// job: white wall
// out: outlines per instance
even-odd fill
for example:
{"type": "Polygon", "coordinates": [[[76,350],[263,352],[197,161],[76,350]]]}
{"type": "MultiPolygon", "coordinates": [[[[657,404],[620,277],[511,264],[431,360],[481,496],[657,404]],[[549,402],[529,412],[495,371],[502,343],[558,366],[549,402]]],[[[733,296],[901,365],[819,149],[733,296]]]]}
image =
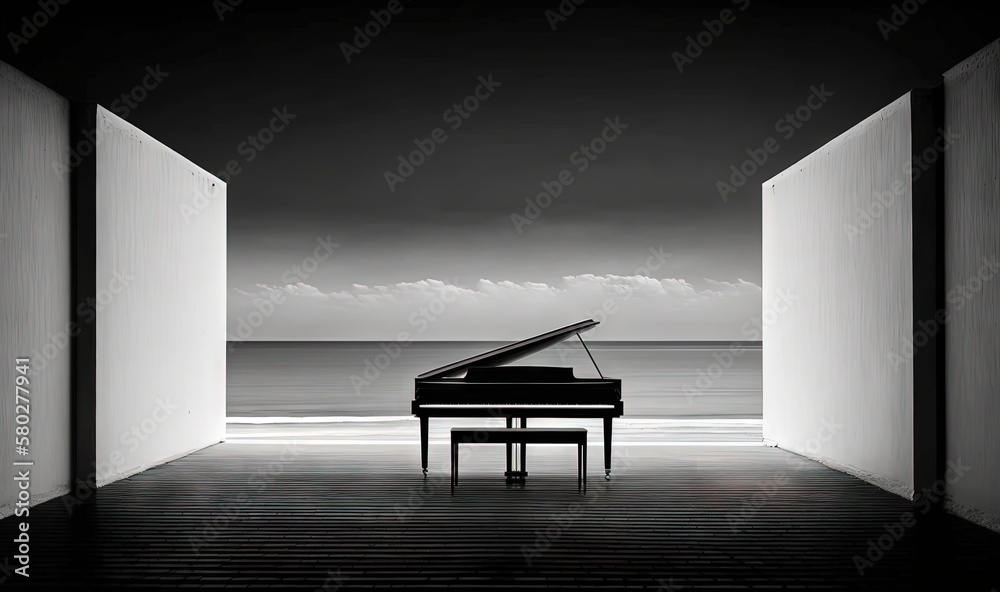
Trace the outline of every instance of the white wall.
{"type": "Polygon", "coordinates": [[[69,491],[70,475],[70,357],[67,326],[70,321],[70,176],[52,165],[65,160],[69,144],[70,115],[68,101],[0,61],[0,308],[0,391],[4,392],[0,413],[0,517],[12,514],[18,491],[11,462],[28,458],[36,462],[30,469],[30,489],[32,505],[69,491]],[[29,375],[29,455],[25,457],[15,454],[15,357],[30,356],[32,369],[29,375]]]}
{"type": "Polygon", "coordinates": [[[108,300],[97,321],[97,427],[98,485],[103,484],[225,439],[226,279],[226,209],[225,184],[125,121],[99,106],[97,116],[100,137],[97,158],[97,288],[108,300]],[[183,207],[192,207],[199,193],[210,196],[205,207],[185,216],[183,207]]]}
{"type": "Polygon", "coordinates": [[[763,333],[763,436],[777,445],[862,477],[890,491],[909,497],[913,489],[912,446],[912,376],[907,365],[893,366],[888,356],[899,352],[912,333],[911,207],[912,186],[906,165],[911,155],[911,96],[905,95],[763,185],[763,302],[765,325],[763,333]],[[768,308],[780,308],[780,292],[793,298],[786,311],[769,315],[768,308]],[[874,195],[885,191],[885,206],[874,195]]]}
{"type": "Polygon", "coordinates": [[[947,128],[959,136],[945,162],[945,261],[946,291],[966,286],[968,297],[956,292],[947,301],[948,319],[946,341],[946,457],[970,467],[966,474],[949,486],[949,509],[1000,531],[1000,274],[1000,270],[983,270],[983,257],[1000,262],[1000,57],[999,40],[945,74],[945,120],[947,128]],[[974,278],[981,273],[995,276],[979,283],[974,278]]]}

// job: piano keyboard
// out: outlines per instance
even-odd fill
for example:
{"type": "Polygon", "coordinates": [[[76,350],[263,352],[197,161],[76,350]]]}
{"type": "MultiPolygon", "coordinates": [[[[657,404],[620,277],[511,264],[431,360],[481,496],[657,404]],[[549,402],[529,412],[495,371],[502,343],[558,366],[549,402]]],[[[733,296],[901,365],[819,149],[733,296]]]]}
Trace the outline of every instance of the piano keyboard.
{"type": "Polygon", "coordinates": [[[486,404],[472,404],[459,403],[455,404],[421,404],[419,408],[454,408],[456,407],[469,408],[564,408],[571,405],[573,408],[590,409],[614,409],[615,405],[593,404],[574,404],[570,403],[564,404],[524,404],[520,403],[512,404],[508,403],[486,404]]]}

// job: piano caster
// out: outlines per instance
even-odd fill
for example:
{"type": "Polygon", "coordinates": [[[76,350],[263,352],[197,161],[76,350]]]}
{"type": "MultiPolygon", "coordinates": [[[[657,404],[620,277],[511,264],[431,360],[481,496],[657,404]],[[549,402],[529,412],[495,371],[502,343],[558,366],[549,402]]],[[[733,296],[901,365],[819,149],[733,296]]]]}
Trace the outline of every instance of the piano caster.
{"type": "Polygon", "coordinates": [[[610,481],[611,477],[610,476],[610,469],[608,469],[606,470],[605,479],[606,481],[610,481]]]}
{"type": "Polygon", "coordinates": [[[424,469],[422,469],[423,478],[425,478],[426,479],[428,471],[425,467],[424,469]]]}

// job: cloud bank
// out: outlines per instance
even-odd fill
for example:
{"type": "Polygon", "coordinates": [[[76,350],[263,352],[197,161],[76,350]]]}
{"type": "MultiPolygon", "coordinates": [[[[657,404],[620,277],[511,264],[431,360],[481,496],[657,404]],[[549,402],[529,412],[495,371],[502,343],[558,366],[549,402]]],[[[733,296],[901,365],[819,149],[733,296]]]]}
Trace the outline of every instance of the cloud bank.
{"type": "Polygon", "coordinates": [[[363,341],[394,340],[404,333],[415,340],[513,341],[587,318],[597,319],[603,324],[588,333],[588,339],[665,341],[676,340],[733,340],[750,338],[742,327],[761,312],[761,286],[743,280],[725,281],[702,278],[696,282],[675,278],[656,278],[639,275],[564,275],[558,283],[500,281],[485,279],[464,286],[456,280],[433,279],[378,285],[354,284],[345,289],[327,291],[304,282],[282,285],[259,284],[248,290],[234,289],[229,300],[229,340],[308,340],[363,341]]]}

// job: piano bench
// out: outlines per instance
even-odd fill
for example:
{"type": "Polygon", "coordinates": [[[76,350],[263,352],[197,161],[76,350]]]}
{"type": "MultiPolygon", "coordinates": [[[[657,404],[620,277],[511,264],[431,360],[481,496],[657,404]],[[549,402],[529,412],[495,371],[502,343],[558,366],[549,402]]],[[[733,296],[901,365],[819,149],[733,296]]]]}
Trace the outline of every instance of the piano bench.
{"type": "Polygon", "coordinates": [[[577,444],[578,452],[578,490],[586,491],[587,443],[587,430],[583,428],[498,428],[476,427],[472,428],[451,428],[451,492],[453,496],[458,479],[458,471],[459,443],[488,444],[577,444]]]}

